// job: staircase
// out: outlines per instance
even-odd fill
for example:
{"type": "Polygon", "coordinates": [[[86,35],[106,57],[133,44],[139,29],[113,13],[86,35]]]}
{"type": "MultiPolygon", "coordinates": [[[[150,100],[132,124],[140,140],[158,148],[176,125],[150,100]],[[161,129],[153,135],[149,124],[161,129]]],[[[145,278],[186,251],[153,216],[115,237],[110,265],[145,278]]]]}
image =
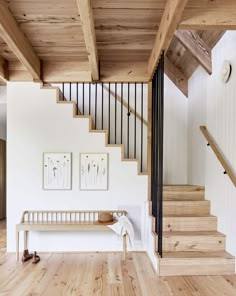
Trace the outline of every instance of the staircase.
{"type": "MultiPolygon", "coordinates": [[[[204,187],[189,185],[172,185],[168,186],[164,186],[163,199],[163,257],[159,258],[157,252],[158,264],[158,272],[160,276],[206,275],[220,275],[233,274],[235,270],[235,258],[225,251],[225,244],[226,240],[225,235],[217,231],[217,217],[210,215],[210,201],[205,200],[205,194],[204,187]]],[[[125,158],[124,144],[110,144],[108,140],[108,131],[96,129],[92,115],[82,115],[76,103],[72,101],[64,100],[64,97],[59,88],[55,88],[58,95],[57,104],[73,104],[73,118],[88,118],[90,123],[89,133],[105,133],[105,147],[120,147],[121,151],[121,161],[137,162],[137,175],[148,175],[140,169],[140,160],[133,158],[125,158]]],[[[153,240],[155,245],[153,250],[157,250],[157,234],[152,230],[153,240]]],[[[155,220],[152,216],[151,225],[154,230],[155,220]]],[[[149,211],[151,214],[151,203],[149,200],[149,211]]],[[[43,89],[53,89],[50,86],[43,89]]],[[[156,262],[156,256],[152,261],[156,262]]]]}
{"type": "Polygon", "coordinates": [[[205,199],[204,187],[185,185],[183,186],[164,186],[163,199],[163,256],[159,261],[159,272],[161,276],[203,275],[220,275],[231,274],[235,272],[235,258],[225,251],[225,235],[217,231],[217,217],[210,215],[210,202],[205,199]]]}

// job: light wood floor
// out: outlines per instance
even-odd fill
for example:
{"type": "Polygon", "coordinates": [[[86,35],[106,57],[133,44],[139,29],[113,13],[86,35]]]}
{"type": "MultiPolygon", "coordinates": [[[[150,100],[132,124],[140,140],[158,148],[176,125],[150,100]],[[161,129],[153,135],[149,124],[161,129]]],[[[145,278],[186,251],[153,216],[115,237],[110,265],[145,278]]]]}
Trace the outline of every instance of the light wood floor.
{"type": "Polygon", "coordinates": [[[177,277],[168,277],[158,278],[154,272],[146,253],[129,253],[128,258],[126,262],[122,261],[122,253],[101,253],[61,254],[41,254],[41,260],[36,266],[29,262],[23,263],[15,261],[15,255],[11,254],[6,254],[6,236],[5,223],[0,221],[0,295],[31,296],[45,295],[49,296],[70,295],[86,296],[95,295],[104,295],[108,296],[113,295],[125,295],[130,296],[134,295],[157,296],[211,296],[236,295],[236,275],[228,276],[211,276],[177,277]]]}

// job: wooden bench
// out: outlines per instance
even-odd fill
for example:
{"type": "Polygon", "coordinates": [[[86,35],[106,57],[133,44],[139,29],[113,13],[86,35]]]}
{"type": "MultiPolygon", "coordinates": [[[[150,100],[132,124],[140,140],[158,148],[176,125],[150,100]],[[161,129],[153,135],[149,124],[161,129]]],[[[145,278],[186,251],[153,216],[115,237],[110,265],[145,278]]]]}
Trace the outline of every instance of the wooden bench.
{"type": "MultiPolygon", "coordinates": [[[[108,212],[119,217],[123,215],[127,215],[127,212],[122,210],[112,211],[108,210],[106,211],[25,211],[23,212],[20,224],[16,224],[16,256],[17,262],[19,259],[19,235],[20,231],[24,231],[24,250],[28,249],[28,232],[31,231],[113,231],[107,226],[110,224],[105,224],[98,222],[98,215],[104,212],[108,212]]],[[[126,257],[126,235],[123,235],[123,254],[124,260],[126,257]]]]}

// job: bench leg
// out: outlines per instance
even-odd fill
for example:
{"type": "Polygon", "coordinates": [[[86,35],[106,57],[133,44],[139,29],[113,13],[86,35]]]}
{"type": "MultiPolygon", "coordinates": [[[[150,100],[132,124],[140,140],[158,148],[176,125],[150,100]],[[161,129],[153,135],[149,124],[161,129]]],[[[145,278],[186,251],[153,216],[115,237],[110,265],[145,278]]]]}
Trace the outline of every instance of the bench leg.
{"type": "Polygon", "coordinates": [[[123,259],[126,260],[126,252],[127,244],[126,239],[127,241],[127,236],[126,233],[123,237],[123,259]]]}
{"type": "Polygon", "coordinates": [[[16,260],[19,261],[19,232],[20,231],[16,230],[16,260]]]}
{"type": "Polygon", "coordinates": [[[28,231],[24,231],[24,250],[28,249],[28,231]]]}

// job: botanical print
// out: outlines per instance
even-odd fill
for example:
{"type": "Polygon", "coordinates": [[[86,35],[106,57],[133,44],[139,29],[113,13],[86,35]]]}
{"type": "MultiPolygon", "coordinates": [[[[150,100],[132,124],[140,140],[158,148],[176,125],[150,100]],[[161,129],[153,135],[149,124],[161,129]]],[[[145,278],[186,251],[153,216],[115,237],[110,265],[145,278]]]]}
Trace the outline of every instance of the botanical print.
{"type": "Polygon", "coordinates": [[[107,190],[108,176],[108,156],[107,154],[97,153],[87,153],[89,154],[82,153],[80,156],[80,189],[83,190],[107,190]]]}
{"type": "Polygon", "coordinates": [[[45,189],[66,190],[71,189],[71,153],[44,153],[44,164],[43,162],[44,170],[44,184],[43,188],[45,189]]]}

